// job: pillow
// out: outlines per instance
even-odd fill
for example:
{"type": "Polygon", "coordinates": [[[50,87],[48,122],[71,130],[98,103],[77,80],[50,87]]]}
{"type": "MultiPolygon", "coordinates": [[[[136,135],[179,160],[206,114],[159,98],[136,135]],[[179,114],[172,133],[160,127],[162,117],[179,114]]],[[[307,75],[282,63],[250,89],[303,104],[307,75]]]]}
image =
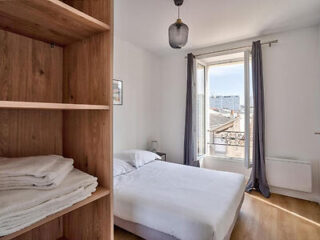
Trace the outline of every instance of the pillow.
{"type": "Polygon", "coordinates": [[[129,150],[121,152],[117,154],[116,155],[116,156],[131,164],[133,166],[137,168],[141,167],[146,164],[157,159],[161,159],[161,157],[154,153],[149,151],[139,150],[129,150]]]}
{"type": "Polygon", "coordinates": [[[133,167],[128,163],[127,162],[120,159],[114,158],[113,167],[113,177],[121,175],[126,174],[136,169],[133,167]]]}

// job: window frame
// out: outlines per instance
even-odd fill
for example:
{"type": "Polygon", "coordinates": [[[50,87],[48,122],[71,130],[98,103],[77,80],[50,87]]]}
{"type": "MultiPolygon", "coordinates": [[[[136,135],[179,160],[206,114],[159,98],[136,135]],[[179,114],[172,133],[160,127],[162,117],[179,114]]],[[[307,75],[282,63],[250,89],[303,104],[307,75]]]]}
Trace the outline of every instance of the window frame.
{"type": "Polygon", "coordinates": [[[244,71],[245,97],[245,154],[244,163],[246,168],[250,168],[252,167],[252,163],[250,160],[250,151],[252,150],[250,146],[250,138],[251,134],[250,123],[250,57],[251,53],[249,50],[245,50],[247,51],[244,51],[244,71]]]}
{"type": "MultiPolygon", "coordinates": [[[[252,151],[250,144],[250,133],[251,135],[250,126],[250,68],[250,64],[251,50],[247,48],[240,51],[229,51],[222,54],[216,55],[212,55],[214,56],[229,55],[227,54],[238,53],[243,52],[244,57],[240,59],[244,61],[244,78],[245,112],[245,154],[244,158],[225,157],[224,161],[239,162],[243,162],[245,167],[249,169],[253,166],[250,157],[250,151],[252,151]]],[[[205,72],[205,131],[205,154],[197,157],[200,159],[206,157],[219,159],[222,157],[217,157],[208,154],[209,152],[209,148],[208,144],[210,136],[208,131],[209,127],[209,113],[208,109],[209,103],[209,86],[208,81],[209,81],[208,77],[209,67],[213,65],[222,64],[223,61],[218,61],[214,62],[206,63],[200,60],[202,59],[197,59],[195,63],[204,66],[205,72]]],[[[212,57],[211,55],[206,57],[212,57]]]]}
{"type": "MultiPolygon", "coordinates": [[[[203,62],[200,60],[196,59],[195,66],[196,64],[196,72],[199,64],[201,66],[204,68],[204,109],[205,116],[204,117],[204,130],[203,128],[204,134],[204,154],[200,155],[199,155],[197,151],[197,160],[200,160],[207,156],[208,149],[207,138],[207,126],[208,122],[207,115],[208,114],[207,107],[208,107],[207,94],[208,87],[207,80],[208,79],[207,74],[207,65],[203,62]]],[[[197,129],[199,125],[198,122],[197,123],[197,125],[196,123],[197,129]]],[[[197,121],[198,121],[198,119],[196,116],[197,121]]],[[[197,148],[195,149],[198,149],[198,145],[197,148]]],[[[194,75],[197,76],[197,74],[194,75]]],[[[195,87],[198,88],[198,86],[195,87]]],[[[195,142],[198,143],[198,141],[195,142]]],[[[198,128],[197,130],[198,132],[198,128]]],[[[197,80],[196,81],[197,83],[197,80]]],[[[197,90],[196,91],[197,93],[197,90]]]]}

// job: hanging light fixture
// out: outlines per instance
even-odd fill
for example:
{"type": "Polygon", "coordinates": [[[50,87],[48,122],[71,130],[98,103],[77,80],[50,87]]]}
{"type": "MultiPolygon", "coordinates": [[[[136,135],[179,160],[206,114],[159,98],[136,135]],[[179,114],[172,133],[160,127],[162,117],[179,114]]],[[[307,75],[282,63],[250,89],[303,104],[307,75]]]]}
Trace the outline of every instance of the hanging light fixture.
{"type": "Polygon", "coordinates": [[[175,49],[179,49],[185,46],[188,40],[188,35],[189,29],[187,25],[183,23],[181,19],[180,18],[180,7],[183,3],[184,0],[174,0],[175,4],[178,8],[178,18],[176,22],[169,26],[169,43],[171,47],[175,49]]]}

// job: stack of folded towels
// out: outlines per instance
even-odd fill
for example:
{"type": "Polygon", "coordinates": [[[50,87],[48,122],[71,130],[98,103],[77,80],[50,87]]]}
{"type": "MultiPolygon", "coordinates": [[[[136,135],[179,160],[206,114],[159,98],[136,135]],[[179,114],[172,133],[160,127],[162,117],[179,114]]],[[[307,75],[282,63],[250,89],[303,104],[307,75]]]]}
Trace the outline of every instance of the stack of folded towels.
{"type": "Polygon", "coordinates": [[[20,158],[6,158],[0,157],[0,236],[4,236],[22,229],[48,216],[66,208],[90,196],[96,190],[97,184],[97,178],[78,170],[73,167],[73,159],[65,158],[61,156],[52,155],[40,156],[20,158]]]}

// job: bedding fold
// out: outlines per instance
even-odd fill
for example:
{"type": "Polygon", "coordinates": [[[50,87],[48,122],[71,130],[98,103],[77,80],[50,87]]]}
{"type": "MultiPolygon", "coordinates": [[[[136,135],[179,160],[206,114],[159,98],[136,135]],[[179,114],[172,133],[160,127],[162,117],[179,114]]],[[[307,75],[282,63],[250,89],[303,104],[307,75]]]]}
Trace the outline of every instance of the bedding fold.
{"type": "Polygon", "coordinates": [[[20,230],[31,225],[36,222],[50,215],[69,207],[78,202],[87,198],[95,191],[98,184],[97,182],[97,178],[76,169],[73,169],[59,186],[49,191],[45,191],[36,189],[20,190],[15,190],[1,191],[0,198],[0,236],[4,236],[20,230]]]}
{"type": "Polygon", "coordinates": [[[67,158],[57,155],[48,155],[46,156],[37,156],[17,158],[8,158],[0,157],[0,190],[28,189],[52,189],[57,187],[73,169],[73,159],[67,158]]]}

